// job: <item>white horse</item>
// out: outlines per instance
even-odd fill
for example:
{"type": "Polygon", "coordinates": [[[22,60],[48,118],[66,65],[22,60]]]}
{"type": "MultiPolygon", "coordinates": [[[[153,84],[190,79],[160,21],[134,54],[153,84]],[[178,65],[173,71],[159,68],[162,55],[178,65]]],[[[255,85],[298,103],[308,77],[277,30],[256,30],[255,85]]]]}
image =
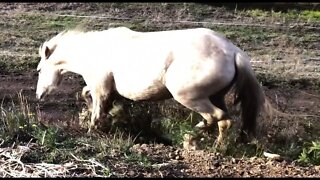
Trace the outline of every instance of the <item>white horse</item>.
{"type": "Polygon", "coordinates": [[[92,107],[91,123],[88,132],[95,128],[95,122],[100,118],[106,102],[113,92],[134,101],[145,100],[161,100],[171,98],[201,115],[205,119],[195,126],[201,129],[205,129],[218,122],[219,134],[216,142],[221,143],[227,131],[231,125],[231,120],[225,104],[224,97],[231,87],[235,86],[235,102],[240,103],[242,111],[242,134],[254,135],[257,117],[266,101],[265,96],[252,70],[249,57],[241,50],[223,36],[211,30],[203,28],[152,32],[136,32],[124,27],[120,27],[101,31],[82,32],[78,31],[64,31],[43,44],[39,50],[41,59],[37,68],[39,74],[36,93],[37,98],[41,99],[60,83],[63,74],[70,71],[82,75],[87,85],[84,90],[84,94],[90,92],[92,107]]]}

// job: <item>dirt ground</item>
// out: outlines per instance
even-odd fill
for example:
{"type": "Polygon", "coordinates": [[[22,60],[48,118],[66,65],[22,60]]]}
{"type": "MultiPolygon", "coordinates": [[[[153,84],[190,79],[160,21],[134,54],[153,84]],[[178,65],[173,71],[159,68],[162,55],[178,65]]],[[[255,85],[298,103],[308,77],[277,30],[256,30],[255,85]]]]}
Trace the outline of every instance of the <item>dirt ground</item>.
{"type": "MultiPolygon", "coordinates": [[[[137,144],[130,149],[139,153],[148,155],[151,159],[153,165],[150,167],[144,167],[134,163],[126,163],[122,161],[123,157],[117,156],[110,157],[109,162],[112,171],[116,173],[118,177],[221,177],[320,177],[320,166],[311,166],[305,167],[299,166],[296,162],[284,157],[279,160],[269,159],[265,157],[239,158],[225,157],[218,153],[210,153],[202,150],[192,151],[188,151],[178,148],[161,144],[137,144]]],[[[29,72],[25,72],[9,74],[0,73],[0,99],[3,104],[14,102],[18,102],[18,94],[20,93],[27,98],[29,104],[34,108],[38,110],[38,115],[46,123],[57,126],[79,129],[79,113],[81,109],[85,105],[83,100],[79,97],[84,84],[81,77],[71,74],[65,77],[59,89],[49,96],[46,102],[38,102],[35,97],[37,78],[36,69],[29,72]]],[[[267,96],[276,107],[283,112],[290,114],[306,115],[303,117],[285,117],[272,123],[272,127],[267,128],[275,131],[269,131],[270,138],[267,140],[281,143],[281,140],[272,138],[272,136],[277,137],[282,137],[278,133],[283,133],[283,137],[289,137],[291,132],[293,139],[284,139],[284,141],[301,141],[301,138],[296,135],[307,134],[306,130],[302,127],[307,123],[302,120],[305,119],[315,124],[319,118],[320,114],[320,97],[318,91],[313,87],[299,84],[298,88],[265,85],[264,89],[267,96]],[[280,131],[283,127],[288,131],[280,131]]],[[[18,8],[8,5],[1,11],[7,11],[18,8]]],[[[42,11],[42,8],[50,9],[51,5],[39,5],[38,10],[42,11]]],[[[314,129],[320,127],[319,125],[315,125],[314,129]]],[[[310,134],[310,140],[314,136],[310,134]]],[[[62,8],[68,8],[66,5],[62,8]]],[[[77,8],[81,7],[74,5],[77,8]]],[[[264,126],[261,126],[262,131],[264,126]]]]}
{"type": "MultiPolygon", "coordinates": [[[[148,156],[153,164],[153,167],[148,168],[132,163],[126,163],[120,160],[124,158],[121,155],[110,157],[109,162],[112,166],[112,171],[117,173],[117,176],[130,177],[320,177],[320,172],[319,166],[315,166],[303,167],[298,165],[293,161],[289,159],[274,160],[263,157],[239,158],[225,157],[218,153],[210,153],[203,150],[192,151],[188,151],[170,146],[166,146],[162,144],[137,144],[131,148],[134,151],[148,156]]],[[[1,75],[0,80],[3,84],[0,88],[0,98],[5,102],[18,101],[18,94],[19,92],[26,97],[32,107],[37,107],[41,113],[41,118],[49,124],[76,129],[81,128],[78,124],[78,113],[84,105],[84,101],[76,98],[77,94],[81,92],[82,86],[80,77],[73,77],[65,78],[61,88],[49,98],[47,102],[39,102],[35,99],[36,79],[36,73],[24,73],[15,75],[1,75]]],[[[294,113],[302,109],[309,112],[312,111],[318,113],[320,101],[320,97],[315,97],[314,92],[307,90],[292,90],[283,94],[279,93],[282,89],[266,89],[266,94],[271,94],[278,93],[278,98],[288,100],[289,95],[291,102],[287,109],[294,113]]]]}

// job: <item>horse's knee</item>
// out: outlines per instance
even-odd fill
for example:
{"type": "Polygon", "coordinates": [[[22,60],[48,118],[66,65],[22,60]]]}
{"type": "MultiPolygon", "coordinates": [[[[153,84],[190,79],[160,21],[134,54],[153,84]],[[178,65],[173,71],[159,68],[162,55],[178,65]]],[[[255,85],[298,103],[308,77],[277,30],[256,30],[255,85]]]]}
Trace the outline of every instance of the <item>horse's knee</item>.
{"type": "Polygon", "coordinates": [[[203,129],[203,130],[212,128],[215,123],[220,122],[221,126],[224,124],[230,124],[232,123],[228,121],[225,119],[230,119],[228,115],[228,114],[223,111],[219,109],[215,109],[214,113],[210,114],[211,113],[200,113],[204,119],[204,120],[198,123],[195,127],[199,129],[203,129]],[[223,122],[225,123],[221,123],[221,121],[223,122]]]}
{"type": "Polygon", "coordinates": [[[219,132],[220,131],[224,131],[229,129],[232,125],[232,120],[230,119],[225,119],[227,120],[222,120],[218,121],[219,132]]]}
{"type": "Polygon", "coordinates": [[[82,91],[82,96],[86,103],[88,107],[89,111],[92,111],[92,97],[90,92],[90,88],[89,90],[88,86],[85,86],[82,91]]]}
{"type": "Polygon", "coordinates": [[[91,134],[91,133],[93,130],[91,126],[89,126],[87,133],[87,134],[91,134]]]}
{"type": "Polygon", "coordinates": [[[84,86],[86,87],[83,87],[82,92],[82,94],[81,94],[84,99],[87,99],[88,96],[90,96],[90,90],[88,86],[84,86]]]}

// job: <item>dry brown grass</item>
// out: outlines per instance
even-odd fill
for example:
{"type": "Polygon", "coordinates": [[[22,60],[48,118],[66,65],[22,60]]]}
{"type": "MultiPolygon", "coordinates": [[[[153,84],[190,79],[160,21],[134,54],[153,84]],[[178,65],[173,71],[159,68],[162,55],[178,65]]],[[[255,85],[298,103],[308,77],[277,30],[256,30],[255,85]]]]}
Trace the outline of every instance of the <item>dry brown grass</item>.
{"type": "Polygon", "coordinates": [[[80,159],[73,155],[71,156],[75,159],[71,159],[70,161],[63,164],[41,163],[25,163],[20,159],[40,144],[33,143],[29,143],[24,146],[18,145],[14,145],[10,147],[0,148],[0,175],[2,178],[19,177],[17,178],[26,177],[32,178],[39,177],[98,177],[108,177],[108,173],[103,176],[96,173],[99,171],[103,171],[108,168],[102,164],[93,159],[84,160],[80,159]]]}

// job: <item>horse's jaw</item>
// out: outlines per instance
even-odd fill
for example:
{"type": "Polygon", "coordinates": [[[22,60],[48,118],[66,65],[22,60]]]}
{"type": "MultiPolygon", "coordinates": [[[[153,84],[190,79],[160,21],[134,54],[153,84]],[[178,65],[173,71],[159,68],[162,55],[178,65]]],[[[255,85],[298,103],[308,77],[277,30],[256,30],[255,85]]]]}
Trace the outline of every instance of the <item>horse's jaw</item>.
{"type": "Polygon", "coordinates": [[[45,88],[37,88],[36,95],[36,99],[41,100],[39,101],[44,101],[48,94],[49,94],[53,91],[52,90],[56,88],[56,86],[49,86],[45,88]]]}

